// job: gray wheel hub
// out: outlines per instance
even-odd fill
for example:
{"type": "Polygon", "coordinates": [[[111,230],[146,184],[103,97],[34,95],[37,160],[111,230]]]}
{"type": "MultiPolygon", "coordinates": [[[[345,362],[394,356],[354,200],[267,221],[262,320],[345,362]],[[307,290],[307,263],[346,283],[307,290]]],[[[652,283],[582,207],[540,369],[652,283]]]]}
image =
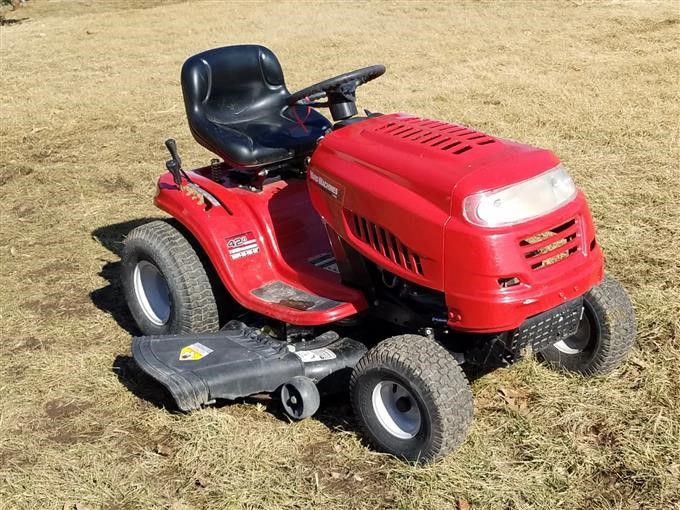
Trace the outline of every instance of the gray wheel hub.
{"type": "Polygon", "coordinates": [[[410,391],[395,381],[385,380],[379,382],[372,391],[372,401],[373,409],[378,420],[384,429],[394,436],[401,439],[410,439],[416,436],[420,429],[422,420],[421,413],[415,398],[410,391]]]}
{"type": "Polygon", "coordinates": [[[160,270],[152,263],[143,259],[137,263],[133,272],[133,284],[136,297],[142,311],[148,320],[157,326],[161,326],[167,323],[169,319],[171,310],[171,302],[170,293],[167,281],[160,270]]]}

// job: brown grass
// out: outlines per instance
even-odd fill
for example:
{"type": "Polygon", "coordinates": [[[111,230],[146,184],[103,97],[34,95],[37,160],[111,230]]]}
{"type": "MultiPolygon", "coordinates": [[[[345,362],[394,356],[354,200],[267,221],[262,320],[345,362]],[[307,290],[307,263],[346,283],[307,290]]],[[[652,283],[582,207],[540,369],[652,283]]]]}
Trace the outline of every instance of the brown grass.
{"type": "Polygon", "coordinates": [[[680,174],[678,81],[680,18],[677,2],[519,2],[276,4],[211,2],[35,1],[7,17],[29,17],[26,21],[1,27],[0,109],[0,233],[2,356],[0,367],[0,508],[173,508],[455,508],[468,500],[474,509],[680,509],[680,174]],[[204,164],[210,156],[189,137],[177,75],[184,58],[208,47],[242,42],[262,42],[280,55],[291,90],[345,70],[379,62],[388,65],[388,75],[360,90],[362,104],[377,111],[406,111],[468,124],[491,133],[551,148],[565,161],[590,200],[609,269],[630,290],[639,318],[639,342],[630,359],[612,378],[588,381],[559,375],[530,360],[475,381],[476,423],[462,450],[434,466],[416,468],[367,450],[355,435],[350,413],[345,402],[330,403],[318,418],[291,425],[266,410],[269,402],[244,402],[182,416],[152,404],[165,401],[156,388],[130,369],[128,330],[131,326],[115,282],[120,238],[136,220],[157,215],[151,203],[154,182],[166,157],[161,141],[175,135],[186,163],[204,164]]]}

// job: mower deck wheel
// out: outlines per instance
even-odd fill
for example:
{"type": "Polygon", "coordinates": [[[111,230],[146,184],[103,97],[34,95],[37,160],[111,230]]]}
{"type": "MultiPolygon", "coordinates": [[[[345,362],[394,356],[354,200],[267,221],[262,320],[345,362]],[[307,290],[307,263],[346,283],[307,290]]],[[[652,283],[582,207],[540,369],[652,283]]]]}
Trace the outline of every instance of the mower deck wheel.
{"type": "Polygon", "coordinates": [[[350,393],[356,420],[367,441],[378,449],[404,459],[416,462],[427,462],[435,460],[455,449],[464,441],[473,417],[473,400],[471,390],[465,375],[453,354],[436,341],[419,335],[407,334],[386,339],[368,352],[358,363],[352,374],[350,382],[350,393]]]}
{"type": "Polygon", "coordinates": [[[295,376],[288,382],[281,386],[280,395],[283,408],[286,414],[294,420],[301,420],[310,417],[318,410],[320,403],[320,395],[315,383],[310,378],[302,376],[295,376]]]}
{"type": "Polygon", "coordinates": [[[633,346],[636,333],[635,317],[633,307],[625,291],[619,283],[609,276],[605,276],[604,280],[585,295],[583,316],[576,334],[541,351],[537,356],[550,366],[558,370],[577,373],[586,376],[598,376],[608,374],[618,366],[633,346]]]}
{"type": "Polygon", "coordinates": [[[177,228],[166,221],[154,221],[135,228],[126,238],[123,252],[121,277],[124,294],[132,316],[143,334],[152,335],[211,332],[219,329],[218,311],[214,294],[204,266],[192,245],[177,228]]]}

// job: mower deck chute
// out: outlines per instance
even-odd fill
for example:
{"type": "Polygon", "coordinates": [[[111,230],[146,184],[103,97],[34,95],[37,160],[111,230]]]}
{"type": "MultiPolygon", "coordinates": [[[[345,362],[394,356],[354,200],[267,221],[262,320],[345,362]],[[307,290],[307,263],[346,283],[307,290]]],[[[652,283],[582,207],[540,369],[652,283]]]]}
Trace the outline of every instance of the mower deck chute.
{"type": "Polygon", "coordinates": [[[241,322],[231,321],[218,333],[163,336],[133,337],[132,348],[133,357],[141,369],[166,387],[182,411],[189,411],[211,403],[218,399],[234,399],[259,393],[272,392],[295,378],[306,377],[312,385],[320,383],[331,392],[337,380],[337,390],[341,391],[347,384],[339,384],[366,351],[363,344],[347,338],[339,338],[335,333],[328,333],[296,348],[289,344],[275,340],[257,329],[247,327],[241,322]]]}

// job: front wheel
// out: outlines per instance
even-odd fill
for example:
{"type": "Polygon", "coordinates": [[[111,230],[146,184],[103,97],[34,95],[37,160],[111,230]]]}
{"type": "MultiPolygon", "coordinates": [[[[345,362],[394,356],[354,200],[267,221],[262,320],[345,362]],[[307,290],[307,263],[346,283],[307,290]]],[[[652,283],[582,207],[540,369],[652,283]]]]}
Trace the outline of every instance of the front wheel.
{"type": "Polygon", "coordinates": [[[350,385],[350,392],[356,420],[368,442],[378,449],[409,461],[424,462],[436,460],[456,448],[464,441],[473,416],[473,400],[469,384],[455,357],[439,343],[419,335],[403,335],[387,339],[372,349],[359,361],[352,374],[350,385]]]}
{"type": "Polygon", "coordinates": [[[596,376],[608,374],[620,364],[632,347],[635,339],[636,329],[634,310],[627,294],[621,285],[611,277],[605,276],[604,280],[585,295],[583,315],[576,334],[556,343],[539,353],[539,357],[549,365],[556,369],[580,374],[584,376],[596,376]]]}

